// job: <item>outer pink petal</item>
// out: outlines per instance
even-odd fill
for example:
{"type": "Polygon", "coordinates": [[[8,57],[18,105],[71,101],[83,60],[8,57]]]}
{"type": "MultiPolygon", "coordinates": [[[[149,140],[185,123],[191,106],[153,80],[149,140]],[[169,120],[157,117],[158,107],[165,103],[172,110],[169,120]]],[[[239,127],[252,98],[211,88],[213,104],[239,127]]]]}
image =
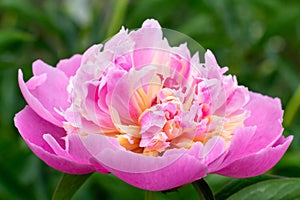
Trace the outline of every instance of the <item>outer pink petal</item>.
{"type": "MultiPolygon", "coordinates": [[[[18,76],[18,80],[20,88],[21,91],[25,99],[32,109],[38,114],[48,121],[58,126],[62,126],[62,122],[53,116],[53,115],[50,111],[45,108],[43,104],[39,101],[39,99],[34,96],[30,91],[26,85],[23,79],[23,75],[21,70],[19,70],[18,76]]],[[[41,79],[40,77],[37,79],[41,79]]],[[[33,80],[35,79],[30,79],[33,80]]],[[[27,82],[29,83],[31,82],[27,82]]],[[[28,85],[30,84],[26,84],[28,85]]]]}
{"type": "Polygon", "coordinates": [[[60,156],[50,153],[39,146],[27,141],[26,143],[35,154],[48,165],[53,168],[62,172],[72,174],[83,174],[90,173],[95,171],[94,167],[88,164],[86,164],[78,163],[60,156]]]}
{"type": "Polygon", "coordinates": [[[96,170],[86,161],[85,163],[80,163],[75,160],[72,160],[70,155],[67,156],[57,155],[50,145],[43,139],[43,136],[51,132],[52,137],[61,148],[65,148],[64,142],[62,138],[66,133],[63,129],[52,124],[46,121],[37,115],[31,108],[27,106],[14,117],[15,124],[19,131],[21,135],[32,151],[41,159],[50,166],[56,169],[68,173],[77,174],[88,173],[96,170]]]}
{"type": "Polygon", "coordinates": [[[282,137],[282,133],[283,129],[281,124],[283,111],[281,109],[281,105],[279,99],[273,99],[269,97],[260,95],[256,93],[250,92],[250,99],[249,103],[244,108],[250,111],[250,117],[245,120],[245,127],[236,130],[227,154],[214,164],[214,167],[209,169],[209,172],[217,171],[232,165],[230,164],[236,162],[247,157],[268,148],[270,148],[282,137]]]}
{"type": "Polygon", "coordinates": [[[28,88],[32,94],[43,104],[45,108],[51,112],[58,120],[63,118],[53,109],[55,108],[64,110],[69,107],[68,98],[69,95],[67,89],[69,83],[69,79],[63,72],[56,68],[50,66],[40,60],[38,60],[33,63],[33,72],[35,76],[40,75],[46,74],[47,77],[44,83],[40,85],[33,89],[28,88]]]}
{"type": "Polygon", "coordinates": [[[76,54],[77,55],[73,55],[71,58],[67,59],[60,60],[58,64],[57,63],[57,68],[59,69],[65,73],[67,77],[70,77],[75,75],[79,67],[80,67],[82,55],[76,54]]]}
{"type": "Polygon", "coordinates": [[[199,179],[205,176],[207,171],[206,166],[200,161],[199,157],[202,147],[200,143],[193,146],[193,148],[188,151],[181,149],[171,150],[167,152],[161,157],[146,156],[128,151],[119,146],[117,142],[114,139],[95,134],[81,137],[85,145],[91,152],[94,156],[94,162],[99,165],[104,167],[111,172],[126,182],[137,187],[148,190],[153,190],[157,191],[170,189],[199,179]]]}
{"type": "Polygon", "coordinates": [[[279,140],[274,146],[268,147],[256,153],[247,156],[235,161],[219,171],[213,172],[222,175],[240,178],[255,176],[259,175],[265,172],[275,165],[281,158],[289,146],[293,138],[294,137],[290,136],[286,138],[280,138],[279,140]]]}
{"type": "Polygon", "coordinates": [[[62,109],[64,110],[69,107],[68,96],[67,88],[69,81],[64,73],[58,69],[50,66],[39,60],[38,60],[33,63],[33,70],[34,76],[25,84],[23,80],[22,73],[23,72],[19,71],[19,85],[24,97],[28,103],[36,113],[46,120],[51,122],[56,125],[61,126],[64,119],[57,111],[62,109]]]}
{"type": "MultiPolygon", "coordinates": [[[[105,167],[108,169],[119,178],[128,183],[142,189],[156,191],[161,191],[170,189],[175,188],[202,178],[206,176],[207,170],[205,165],[199,162],[194,156],[184,155],[179,159],[171,165],[168,166],[159,170],[146,173],[128,173],[119,171],[105,167]]],[[[124,159],[125,163],[127,161],[124,159]]]]}
{"type": "Polygon", "coordinates": [[[277,98],[274,99],[257,93],[250,92],[250,99],[249,103],[245,107],[245,109],[250,111],[250,117],[246,119],[244,123],[246,127],[249,126],[255,126],[256,128],[255,134],[253,136],[251,145],[248,146],[247,151],[250,152],[256,152],[266,147],[266,146],[270,146],[281,137],[283,129],[282,125],[283,115],[283,109],[282,111],[280,100],[277,98]]]}

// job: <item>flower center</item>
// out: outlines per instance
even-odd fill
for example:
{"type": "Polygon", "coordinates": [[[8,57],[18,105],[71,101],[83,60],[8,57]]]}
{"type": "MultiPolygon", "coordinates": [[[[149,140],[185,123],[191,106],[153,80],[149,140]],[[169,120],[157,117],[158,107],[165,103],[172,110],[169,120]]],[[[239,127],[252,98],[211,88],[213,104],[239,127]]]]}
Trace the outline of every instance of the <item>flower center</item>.
{"type": "Polygon", "coordinates": [[[158,156],[163,154],[166,150],[174,148],[190,148],[194,142],[200,142],[204,144],[210,139],[215,136],[222,136],[229,146],[234,130],[239,127],[242,127],[246,114],[244,113],[226,118],[215,115],[207,115],[204,113],[208,113],[208,105],[193,101],[192,105],[187,109],[183,102],[182,93],[180,91],[168,88],[160,88],[156,95],[151,94],[151,101],[142,98],[147,98],[148,94],[140,95],[142,91],[137,91],[139,94],[139,99],[138,101],[135,94],[133,100],[139,106],[139,115],[136,122],[136,126],[129,126],[132,127],[126,130],[116,136],[121,146],[136,153],[141,153],[145,155],[158,156]]]}

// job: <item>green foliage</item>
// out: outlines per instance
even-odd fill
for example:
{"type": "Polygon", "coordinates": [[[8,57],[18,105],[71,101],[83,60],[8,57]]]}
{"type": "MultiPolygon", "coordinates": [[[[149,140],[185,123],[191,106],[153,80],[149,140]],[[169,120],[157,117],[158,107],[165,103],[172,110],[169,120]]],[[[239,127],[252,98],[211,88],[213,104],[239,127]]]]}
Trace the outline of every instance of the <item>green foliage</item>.
{"type": "Polygon", "coordinates": [[[77,192],[84,182],[89,178],[91,174],[77,175],[63,174],[53,194],[52,199],[53,200],[67,199],[71,199],[73,195],[77,192]]]}
{"type": "MultiPolygon", "coordinates": [[[[194,39],[206,48],[213,49],[221,65],[229,66],[230,73],[237,75],[240,84],[246,85],[251,90],[278,97],[282,100],[283,108],[287,108],[287,123],[285,123],[285,135],[295,134],[294,142],[288,152],[283,158],[269,173],[276,175],[292,177],[299,177],[300,167],[299,159],[300,155],[300,118],[297,88],[300,84],[300,61],[299,56],[300,42],[300,2],[295,0],[288,1],[232,0],[219,1],[199,0],[189,0],[185,1],[177,0],[123,0],[104,1],[89,0],[85,1],[75,0],[0,0],[0,131],[0,199],[50,199],[59,180],[60,173],[48,167],[32,154],[21,138],[14,126],[12,120],[15,114],[24,107],[25,103],[19,91],[17,83],[17,68],[23,69],[26,80],[32,75],[31,65],[34,60],[41,59],[54,66],[60,59],[69,57],[75,53],[81,53],[92,44],[101,42],[116,32],[123,25],[129,28],[139,27],[146,18],[157,18],[163,27],[179,31],[186,34],[194,39]]],[[[94,174],[89,180],[75,195],[73,199],[140,199],[144,197],[144,192],[125,183],[111,175],[94,174]]],[[[264,198],[280,199],[283,194],[299,195],[299,179],[291,179],[265,180],[255,184],[248,185],[234,195],[230,196],[231,199],[240,199],[248,194],[259,195],[257,199],[264,198]],[[273,187],[278,188],[274,196],[268,196],[273,187]]],[[[197,199],[197,195],[192,186],[184,186],[176,192],[156,194],[157,199],[182,199],[186,196],[197,199]]],[[[210,174],[206,179],[215,193],[231,179],[210,174]]],[[[289,196],[291,200],[297,196],[289,196]]]]}
{"type": "Polygon", "coordinates": [[[248,187],[254,184],[264,181],[276,179],[280,179],[282,177],[266,175],[262,175],[260,176],[244,179],[235,179],[231,181],[227,184],[220,190],[217,192],[215,196],[216,200],[218,200],[227,199],[227,198],[243,189],[248,187]]]}
{"type": "Polygon", "coordinates": [[[281,200],[294,199],[292,200],[300,199],[300,180],[299,178],[296,178],[292,179],[285,179],[271,180],[265,181],[255,184],[252,185],[243,189],[229,197],[228,200],[250,200],[254,199],[275,200],[281,200]]]}

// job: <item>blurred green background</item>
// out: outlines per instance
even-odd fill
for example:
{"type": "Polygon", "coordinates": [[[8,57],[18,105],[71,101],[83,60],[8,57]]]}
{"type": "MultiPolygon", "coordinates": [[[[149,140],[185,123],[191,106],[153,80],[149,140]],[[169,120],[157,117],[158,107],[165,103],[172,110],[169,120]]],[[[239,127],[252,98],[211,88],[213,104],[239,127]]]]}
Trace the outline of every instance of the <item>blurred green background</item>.
{"type": "MultiPolygon", "coordinates": [[[[117,32],[122,25],[130,29],[140,27],[143,21],[148,18],[155,18],[161,23],[162,27],[172,29],[183,33],[193,38],[205,48],[211,49],[215,54],[221,66],[229,66],[229,73],[237,75],[239,83],[245,85],[251,90],[281,99],[285,113],[285,135],[293,134],[295,138],[288,152],[283,158],[269,173],[293,177],[300,177],[300,114],[298,110],[300,99],[300,89],[296,90],[300,84],[300,1],[296,0],[285,1],[267,0],[227,0],[221,1],[199,0],[112,0],[108,1],[86,0],[0,0],[0,155],[0,199],[50,199],[61,174],[47,166],[31,152],[22,140],[13,123],[14,114],[22,109],[26,104],[19,90],[17,83],[17,69],[22,68],[26,81],[32,76],[31,65],[34,60],[41,59],[53,66],[61,59],[69,57],[76,53],[81,53],[94,43],[99,43],[117,32]]],[[[126,184],[111,175],[94,174],[74,197],[74,199],[140,199],[144,197],[144,192],[126,184]]],[[[189,184],[176,192],[157,195],[158,199],[183,199],[186,195],[196,198],[194,189],[189,184]]],[[[215,192],[230,179],[224,177],[211,175],[206,178],[215,192]]]]}

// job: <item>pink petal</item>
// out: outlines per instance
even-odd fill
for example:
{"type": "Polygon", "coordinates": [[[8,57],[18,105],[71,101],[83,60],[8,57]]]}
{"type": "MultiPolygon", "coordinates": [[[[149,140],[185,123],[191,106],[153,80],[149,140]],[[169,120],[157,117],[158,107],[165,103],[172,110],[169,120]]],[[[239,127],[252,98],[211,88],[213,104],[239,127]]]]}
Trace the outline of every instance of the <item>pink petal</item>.
{"type": "Polygon", "coordinates": [[[225,145],[225,141],[222,137],[216,136],[206,142],[202,149],[200,157],[202,158],[204,163],[209,166],[210,164],[211,163],[220,157],[225,151],[226,150],[225,145]]]}
{"type": "MultiPolygon", "coordinates": [[[[36,145],[27,141],[26,143],[35,154],[48,165],[53,168],[62,172],[72,174],[83,174],[90,173],[95,171],[94,167],[88,164],[84,164],[75,162],[71,160],[50,153],[39,146],[36,145]]],[[[105,173],[107,172],[102,172],[105,173]]]]}
{"type": "Polygon", "coordinates": [[[255,133],[256,128],[254,127],[244,127],[246,128],[241,128],[237,129],[232,140],[229,148],[227,153],[222,155],[223,156],[213,162],[209,168],[209,172],[218,171],[218,170],[227,166],[231,163],[250,154],[256,153],[252,151],[251,150],[251,146],[252,146],[254,142],[252,140],[253,136],[255,133]]]}
{"type": "Polygon", "coordinates": [[[154,28],[161,29],[161,27],[158,21],[154,19],[148,19],[144,21],[142,25],[142,28],[154,28]]]}
{"type": "MultiPolygon", "coordinates": [[[[42,135],[42,137],[51,148],[54,152],[54,154],[70,159],[70,156],[69,155],[62,146],[60,146],[60,145],[57,141],[51,134],[46,133],[42,135]]],[[[64,144],[63,144],[62,145],[66,145],[64,144]]]]}
{"type": "Polygon", "coordinates": [[[94,45],[87,49],[82,56],[81,62],[81,66],[82,66],[89,63],[95,63],[97,61],[97,57],[99,54],[103,46],[102,44],[98,44],[94,45]]]}
{"type": "Polygon", "coordinates": [[[256,153],[252,154],[250,154],[242,158],[235,161],[224,168],[219,170],[220,171],[213,172],[221,175],[234,177],[238,178],[242,178],[260,175],[261,174],[265,172],[275,165],[281,158],[289,146],[293,138],[294,137],[290,136],[286,138],[281,137],[278,142],[274,146],[268,147],[256,153]]]}
{"type": "Polygon", "coordinates": [[[69,105],[68,100],[67,102],[68,96],[67,87],[69,83],[69,80],[64,73],[56,68],[50,66],[43,62],[39,60],[38,60],[33,63],[33,71],[34,75],[39,75],[46,74],[47,78],[45,82],[37,88],[35,90],[31,90],[31,92],[45,107],[48,111],[49,110],[56,118],[61,119],[63,118],[59,115],[57,113],[54,109],[55,108],[64,110],[69,107],[69,105]]]}
{"type": "MultiPolygon", "coordinates": [[[[157,49],[149,47],[145,46],[147,47],[136,48],[134,49],[133,54],[133,64],[134,68],[138,70],[141,69],[146,66],[152,65],[163,66],[169,70],[169,67],[165,65],[169,62],[170,62],[170,53],[167,51],[163,49],[157,49]],[[155,58],[155,56],[159,57],[160,58],[155,58]]],[[[148,44],[140,44],[143,45],[150,45],[148,44]]]]}
{"type": "Polygon", "coordinates": [[[261,151],[264,149],[272,147],[277,140],[282,136],[283,129],[281,124],[282,122],[282,113],[280,101],[277,99],[273,99],[269,97],[260,95],[256,93],[250,92],[250,99],[249,103],[245,107],[245,109],[250,110],[250,117],[245,120],[245,127],[236,130],[227,154],[221,164],[220,162],[218,167],[215,162],[215,167],[212,171],[220,169],[231,165],[231,163],[238,162],[238,160],[261,151]]]}
{"type": "Polygon", "coordinates": [[[77,134],[71,134],[66,137],[66,149],[68,153],[72,156],[72,159],[77,161],[78,162],[86,162],[91,158],[91,154],[89,152],[82,143],[82,142],[79,135],[77,134]]]}
{"type": "Polygon", "coordinates": [[[202,147],[200,143],[194,145],[191,149],[187,151],[184,149],[176,149],[168,151],[161,157],[145,156],[141,154],[137,154],[119,147],[118,144],[113,144],[112,140],[100,135],[94,134],[82,137],[83,142],[94,156],[94,161],[103,166],[108,170],[126,182],[140,188],[150,190],[164,190],[176,187],[193,181],[203,177],[206,175],[206,166],[197,158],[202,147]]]}
{"type": "Polygon", "coordinates": [[[283,129],[282,125],[283,115],[283,111],[281,108],[281,104],[279,99],[275,98],[275,99],[256,93],[250,92],[250,101],[245,107],[246,110],[250,110],[250,117],[245,120],[245,126],[256,126],[256,131],[251,140],[253,141],[249,147],[249,151],[254,152],[258,151],[266,146],[270,146],[281,137],[283,129]]]}
{"type": "MultiPolygon", "coordinates": [[[[129,173],[115,170],[107,167],[112,173],[124,181],[132,185],[142,189],[156,191],[161,191],[170,189],[178,187],[192,182],[201,178],[205,177],[207,170],[205,165],[201,163],[194,157],[188,155],[184,155],[171,165],[166,166],[166,167],[156,171],[152,171],[148,173],[129,173]]],[[[124,158],[124,162],[128,162],[125,160],[124,158]]]]}
{"type": "Polygon", "coordinates": [[[56,125],[61,126],[64,119],[57,111],[62,109],[65,110],[68,106],[69,108],[67,87],[68,85],[68,79],[64,73],[58,69],[52,67],[46,64],[39,60],[38,60],[33,63],[33,71],[34,75],[25,85],[23,78],[22,72],[19,70],[19,82],[20,88],[24,97],[33,110],[42,117],[46,120],[51,122],[56,125]]]}
{"type": "Polygon", "coordinates": [[[229,115],[233,114],[237,111],[238,111],[246,105],[249,101],[249,93],[247,88],[239,86],[239,87],[234,90],[230,95],[226,101],[226,111],[227,115],[229,115]]]}
{"type": "Polygon", "coordinates": [[[142,28],[135,31],[130,32],[129,35],[133,40],[135,43],[135,49],[140,49],[153,47],[155,49],[161,49],[160,47],[166,47],[162,49],[170,49],[169,48],[169,46],[166,40],[163,40],[163,34],[160,26],[157,21],[153,20],[146,20],[142,26],[142,28]]]}
{"type": "MultiPolygon", "coordinates": [[[[128,109],[131,105],[134,109],[139,106],[131,102],[132,95],[136,90],[152,84],[160,85],[160,81],[156,75],[155,68],[154,66],[148,66],[140,70],[136,70],[132,68],[128,73],[121,78],[119,80],[115,86],[114,90],[110,92],[112,93],[110,97],[111,102],[107,102],[109,106],[117,111],[116,113],[125,125],[131,124],[134,125],[136,120],[132,118],[130,113],[132,109],[128,109]]],[[[112,118],[116,118],[118,116],[112,116],[112,118]]],[[[150,99],[147,100],[151,103],[150,99]]]]}
{"type": "MultiPolygon", "coordinates": [[[[60,155],[56,155],[54,151],[50,145],[43,139],[43,135],[51,133],[51,140],[57,144],[61,149],[65,148],[64,142],[62,138],[66,133],[63,129],[52,124],[46,121],[40,117],[28,106],[27,106],[16,115],[14,119],[16,127],[17,127],[21,135],[32,151],[41,159],[50,166],[60,171],[77,174],[87,173],[91,172],[95,170],[92,166],[87,163],[79,163],[74,160],[70,160],[70,156],[64,157],[60,155]]],[[[55,150],[58,151],[58,149],[55,150]]]]}
{"type": "Polygon", "coordinates": [[[48,121],[58,126],[62,126],[62,122],[55,118],[51,112],[45,108],[43,104],[30,92],[29,88],[35,88],[36,85],[33,84],[41,84],[41,80],[45,81],[44,80],[46,79],[42,76],[36,76],[36,78],[33,77],[32,79],[28,81],[28,88],[26,85],[23,79],[23,75],[21,70],[19,70],[18,75],[18,80],[20,88],[21,91],[25,99],[32,109],[41,116],[48,121]]]}
{"type": "Polygon", "coordinates": [[[222,79],[222,75],[226,70],[227,72],[227,68],[220,68],[217,62],[215,57],[211,51],[209,50],[207,50],[205,54],[205,64],[207,75],[206,73],[207,78],[213,79],[215,78],[220,80],[222,79]]]}
{"type": "Polygon", "coordinates": [[[81,59],[82,55],[76,54],[77,55],[73,55],[71,58],[67,59],[60,60],[58,64],[57,63],[57,68],[64,72],[68,78],[75,75],[77,71],[80,66],[81,62],[81,59]]]}

